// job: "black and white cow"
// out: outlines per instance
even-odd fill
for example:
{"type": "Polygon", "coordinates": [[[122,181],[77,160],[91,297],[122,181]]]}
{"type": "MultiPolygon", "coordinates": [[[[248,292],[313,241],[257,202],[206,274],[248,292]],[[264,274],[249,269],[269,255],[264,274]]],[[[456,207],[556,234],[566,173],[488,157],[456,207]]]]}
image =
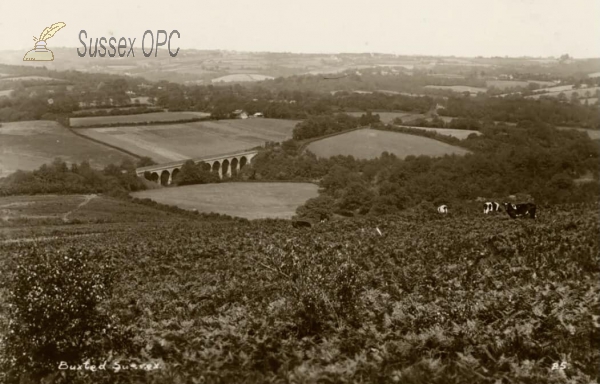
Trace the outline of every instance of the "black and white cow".
{"type": "Polygon", "coordinates": [[[506,211],[511,218],[515,219],[519,217],[529,217],[535,220],[536,209],[536,205],[532,203],[515,204],[509,203],[503,203],[505,207],[506,211]]]}
{"type": "Polygon", "coordinates": [[[446,205],[442,205],[437,208],[438,213],[445,214],[449,213],[448,212],[448,207],[446,205]]]}
{"type": "Polygon", "coordinates": [[[500,210],[500,204],[496,202],[485,202],[483,206],[483,210],[484,214],[487,214],[491,212],[499,212],[500,210]]]}

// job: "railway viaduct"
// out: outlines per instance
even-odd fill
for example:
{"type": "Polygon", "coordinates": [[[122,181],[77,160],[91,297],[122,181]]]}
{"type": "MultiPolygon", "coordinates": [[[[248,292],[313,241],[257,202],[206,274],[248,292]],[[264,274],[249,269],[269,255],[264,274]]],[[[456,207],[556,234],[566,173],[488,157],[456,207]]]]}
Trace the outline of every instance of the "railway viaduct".
{"type": "MultiPolygon", "coordinates": [[[[197,164],[204,162],[207,170],[213,172],[217,172],[220,178],[227,177],[231,177],[233,173],[236,173],[249,163],[257,155],[258,151],[254,150],[246,151],[191,159],[197,164]]],[[[146,172],[150,172],[150,180],[154,181],[162,185],[170,185],[177,174],[183,165],[188,159],[138,168],[136,170],[137,176],[144,177],[146,172]]]]}

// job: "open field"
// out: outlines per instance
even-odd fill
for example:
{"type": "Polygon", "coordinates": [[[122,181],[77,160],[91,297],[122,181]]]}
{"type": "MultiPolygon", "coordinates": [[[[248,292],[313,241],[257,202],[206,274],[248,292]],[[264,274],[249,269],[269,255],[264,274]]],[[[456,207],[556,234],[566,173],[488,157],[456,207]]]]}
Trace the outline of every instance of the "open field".
{"type": "Polygon", "coordinates": [[[538,89],[533,92],[535,93],[539,93],[548,92],[552,93],[553,92],[561,92],[568,91],[573,89],[573,85],[556,85],[558,86],[554,86],[543,88],[538,89]]]}
{"type": "Polygon", "coordinates": [[[265,75],[257,74],[234,74],[230,75],[227,75],[210,80],[214,83],[218,83],[223,82],[223,83],[236,82],[246,82],[261,81],[269,79],[273,79],[275,77],[265,75]]]}
{"type": "Polygon", "coordinates": [[[87,160],[93,168],[101,168],[109,164],[119,164],[125,159],[133,159],[132,157],[117,150],[106,147],[77,136],[56,122],[48,121],[26,121],[22,122],[2,123],[0,130],[0,177],[4,177],[17,170],[33,170],[45,163],[49,163],[58,157],[69,163],[87,160]]]}
{"type": "Polygon", "coordinates": [[[40,76],[17,76],[13,77],[4,77],[0,79],[0,82],[7,82],[28,81],[36,81],[43,82],[48,81],[61,82],[65,82],[63,81],[65,80],[48,77],[40,76]]]}
{"type": "Polygon", "coordinates": [[[592,140],[600,140],[600,130],[592,130],[583,128],[573,127],[564,127],[560,126],[555,128],[562,130],[577,130],[581,132],[585,132],[589,135],[592,140]]]}
{"type": "MultiPolygon", "coordinates": [[[[526,96],[526,98],[534,99],[538,99],[541,97],[558,97],[561,93],[565,95],[569,100],[575,92],[580,99],[586,97],[587,91],[592,96],[594,96],[597,90],[600,90],[600,87],[588,87],[590,88],[571,89],[567,89],[555,91],[550,91],[546,93],[539,93],[530,96],[526,96]]],[[[567,87],[573,87],[571,86],[564,86],[567,87]]],[[[561,88],[560,86],[556,88],[561,88]]]]}
{"type": "Polygon", "coordinates": [[[4,96],[9,97],[12,91],[14,90],[11,89],[7,89],[9,90],[0,90],[0,97],[4,96]]]}
{"type": "MultiPolygon", "coordinates": [[[[0,360],[59,345],[48,364],[54,373],[67,346],[80,345],[76,352],[94,362],[108,360],[107,368],[116,362],[157,363],[161,369],[84,372],[64,371],[64,381],[85,384],[113,382],[116,374],[124,382],[195,382],[258,383],[273,382],[462,383],[503,382],[552,383],[565,382],[565,373],[553,372],[550,366],[568,356],[567,374],[582,383],[596,382],[599,353],[597,338],[598,261],[598,204],[545,207],[536,220],[511,220],[505,215],[483,215],[478,204],[463,214],[378,217],[328,222],[297,230],[284,220],[264,220],[241,223],[158,215],[156,210],[142,206],[150,223],[135,223],[124,213],[119,222],[15,228],[17,237],[30,233],[22,242],[4,241],[0,247],[0,275],[6,277],[0,290],[0,335],[5,346],[24,345],[29,349],[0,348],[0,360]],[[66,309],[65,303],[83,306],[108,318],[94,321],[84,312],[66,309]],[[74,335],[63,331],[63,324],[73,324],[92,331],[74,335]],[[14,306],[31,306],[39,310],[26,317],[14,306]],[[107,341],[106,349],[94,349],[96,340],[107,341]],[[101,325],[106,331],[99,336],[93,330],[101,325]],[[20,286],[17,299],[8,292],[20,286]],[[27,282],[35,269],[35,284],[27,282]],[[40,341],[33,346],[28,342],[33,336],[40,341]]],[[[11,378],[40,367],[26,361],[2,371],[11,378]]],[[[135,209],[125,202],[123,210],[135,209]]]]}
{"type": "Polygon", "coordinates": [[[66,196],[48,195],[41,195],[39,196],[22,196],[0,197],[0,226],[5,226],[10,224],[9,222],[21,219],[39,220],[42,219],[61,219],[71,212],[77,209],[79,205],[87,200],[85,195],[70,195],[66,196]]]}
{"type": "Polygon", "coordinates": [[[141,156],[149,156],[159,163],[180,160],[248,149],[261,145],[268,141],[280,142],[291,138],[293,129],[298,122],[293,120],[253,118],[251,119],[242,119],[194,122],[177,124],[99,128],[89,128],[77,130],[81,134],[124,149],[141,156]]]}
{"type": "Polygon", "coordinates": [[[454,92],[463,93],[463,92],[478,93],[484,93],[488,90],[484,88],[465,86],[445,86],[431,85],[427,85],[423,88],[429,89],[450,90],[454,92]]]}
{"type": "Polygon", "coordinates": [[[155,112],[151,113],[128,115],[103,116],[93,117],[84,117],[70,118],[70,127],[79,128],[90,126],[112,124],[144,123],[147,122],[166,122],[186,120],[193,120],[195,119],[209,117],[210,113],[198,112],[155,112]]]}
{"type": "Polygon", "coordinates": [[[132,196],[139,198],[149,198],[160,203],[174,205],[184,209],[196,209],[200,212],[212,212],[251,219],[268,218],[291,218],[295,213],[296,208],[308,200],[318,195],[318,186],[310,183],[221,183],[165,188],[133,193],[132,196]]]}
{"type": "Polygon", "coordinates": [[[455,137],[462,140],[467,138],[471,134],[481,135],[482,133],[478,131],[472,130],[453,129],[445,128],[420,127],[415,126],[411,126],[399,125],[402,127],[417,129],[436,132],[439,134],[455,137]]]}
{"type": "Polygon", "coordinates": [[[468,151],[462,148],[453,146],[433,139],[407,134],[400,133],[367,129],[361,129],[312,142],[307,146],[307,150],[312,152],[319,157],[327,158],[338,155],[342,155],[346,156],[351,155],[356,158],[365,159],[372,159],[380,156],[382,152],[386,151],[392,153],[401,158],[411,155],[419,156],[418,155],[441,156],[448,154],[466,154],[468,151]]]}
{"type": "MultiPolygon", "coordinates": [[[[425,114],[422,114],[411,112],[396,111],[398,112],[372,112],[373,116],[376,114],[380,116],[380,120],[385,124],[391,124],[395,118],[400,118],[404,122],[412,121],[421,118],[426,118],[425,114]]],[[[350,112],[346,114],[356,117],[359,117],[366,112],[350,112]]]]}
{"type": "Polygon", "coordinates": [[[527,88],[531,84],[537,84],[541,87],[546,86],[551,86],[555,83],[548,81],[540,81],[530,80],[526,81],[512,80],[487,80],[485,85],[489,88],[494,87],[501,90],[518,87],[527,88]]]}
{"type": "Polygon", "coordinates": [[[174,213],[102,195],[93,195],[44,195],[0,197],[0,244],[21,241],[31,241],[35,239],[67,238],[73,236],[89,236],[113,232],[121,232],[131,227],[132,222],[138,226],[144,223],[155,223],[181,216],[174,213]]]}

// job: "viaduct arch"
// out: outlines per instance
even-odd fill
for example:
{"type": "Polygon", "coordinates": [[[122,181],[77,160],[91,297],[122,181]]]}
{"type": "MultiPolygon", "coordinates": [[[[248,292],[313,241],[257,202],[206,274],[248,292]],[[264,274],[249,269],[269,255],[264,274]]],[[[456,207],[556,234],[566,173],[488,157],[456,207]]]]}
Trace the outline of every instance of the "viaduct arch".
{"type": "MultiPolygon", "coordinates": [[[[204,162],[206,169],[217,173],[221,179],[225,177],[230,177],[236,174],[243,168],[250,163],[253,158],[258,154],[258,151],[254,150],[222,155],[218,155],[207,157],[190,159],[197,164],[204,162]]],[[[178,161],[137,168],[136,171],[137,176],[143,177],[146,172],[150,172],[150,180],[165,186],[171,184],[183,165],[187,160],[178,161]]]]}

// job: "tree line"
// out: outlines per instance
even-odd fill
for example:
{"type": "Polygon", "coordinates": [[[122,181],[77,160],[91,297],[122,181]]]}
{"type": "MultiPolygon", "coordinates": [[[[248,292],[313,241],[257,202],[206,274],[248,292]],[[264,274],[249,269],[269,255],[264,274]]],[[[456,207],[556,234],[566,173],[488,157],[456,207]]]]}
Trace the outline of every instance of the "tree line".
{"type": "Polygon", "coordinates": [[[100,170],[92,168],[88,161],[69,165],[59,157],[49,164],[44,164],[37,169],[32,171],[19,170],[0,180],[0,196],[17,195],[50,194],[71,194],[104,193],[115,196],[125,196],[129,193],[146,189],[146,185],[135,173],[136,167],[147,166],[155,163],[147,157],[138,160],[137,164],[127,158],[119,165],[111,164],[100,170]]]}

